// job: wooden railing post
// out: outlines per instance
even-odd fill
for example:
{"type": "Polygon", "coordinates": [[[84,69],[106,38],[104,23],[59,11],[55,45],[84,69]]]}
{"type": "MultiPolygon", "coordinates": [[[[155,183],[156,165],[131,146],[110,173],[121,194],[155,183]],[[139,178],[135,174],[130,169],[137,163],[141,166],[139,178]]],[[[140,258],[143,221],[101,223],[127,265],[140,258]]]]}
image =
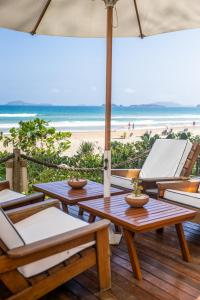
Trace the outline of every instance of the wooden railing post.
{"type": "Polygon", "coordinates": [[[20,158],[20,150],[18,149],[14,149],[13,152],[14,156],[13,163],[13,190],[17,192],[20,192],[21,173],[20,158]]]}

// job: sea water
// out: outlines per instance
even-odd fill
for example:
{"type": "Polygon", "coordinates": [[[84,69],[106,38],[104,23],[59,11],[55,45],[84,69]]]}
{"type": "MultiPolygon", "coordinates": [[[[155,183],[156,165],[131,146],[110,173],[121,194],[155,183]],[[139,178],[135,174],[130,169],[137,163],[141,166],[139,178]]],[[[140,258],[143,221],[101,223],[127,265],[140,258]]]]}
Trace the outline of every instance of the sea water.
{"type": "MultiPolygon", "coordinates": [[[[100,131],[104,129],[104,106],[43,106],[39,105],[29,106],[20,106],[0,105],[0,131],[7,132],[12,127],[17,127],[20,120],[21,121],[31,120],[37,117],[41,118],[49,122],[50,125],[56,127],[56,129],[62,131],[66,130],[75,131],[100,131]]],[[[194,121],[196,125],[200,125],[200,107],[163,107],[159,106],[155,107],[139,106],[126,107],[122,106],[114,106],[112,109],[112,130],[124,130],[129,128],[127,127],[142,128],[172,128],[178,126],[184,127],[191,126],[194,121]]]]}

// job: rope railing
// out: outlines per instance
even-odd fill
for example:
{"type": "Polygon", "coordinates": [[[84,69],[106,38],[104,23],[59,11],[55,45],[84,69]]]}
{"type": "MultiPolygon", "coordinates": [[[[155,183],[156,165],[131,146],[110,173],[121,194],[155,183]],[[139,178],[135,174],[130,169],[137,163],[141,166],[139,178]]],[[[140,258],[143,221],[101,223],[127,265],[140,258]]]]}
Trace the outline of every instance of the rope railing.
{"type": "MultiPolygon", "coordinates": [[[[93,172],[97,171],[99,172],[103,172],[104,168],[102,167],[89,168],[83,167],[72,167],[65,164],[57,164],[50,162],[40,160],[24,154],[20,154],[20,157],[29,161],[33,162],[33,163],[45,166],[49,168],[59,169],[68,171],[73,172],[79,171],[80,172],[93,172]]],[[[139,160],[140,159],[144,158],[145,155],[149,153],[149,150],[146,151],[139,155],[137,155],[132,158],[128,159],[124,162],[122,162],[116,163],[112,165],[112,168],[119,168],[125,164],[133,163],[139,160]]],[[[0,163],[4,163],[9,160],[15,157],[14,153],[0,159],[0,163]]]]}
{"type": "Polygon", "coordinates": [[[102,173],[103,169],[104,168],[98,167],[94,168],[90,168],[80,167],[82,168],[75,167],[71,167],[65,164],[59,164],[59,165],[49,162],[42,161],[26,155],[22,154],[21,153],[21,157],[30,161],[34,163],[42,165],[50,168],[61,169],[63,170],[75,172],[76,171],[88,172],[101,171],[102,173]]]}
{"type": "Polygon", "coordinates": [[[5,157],[1,158],[0,159],[0,164],[3,163],[4,163],[13,158],[14,158],[14,154],[15,153],[11,154],[5,157]]]}

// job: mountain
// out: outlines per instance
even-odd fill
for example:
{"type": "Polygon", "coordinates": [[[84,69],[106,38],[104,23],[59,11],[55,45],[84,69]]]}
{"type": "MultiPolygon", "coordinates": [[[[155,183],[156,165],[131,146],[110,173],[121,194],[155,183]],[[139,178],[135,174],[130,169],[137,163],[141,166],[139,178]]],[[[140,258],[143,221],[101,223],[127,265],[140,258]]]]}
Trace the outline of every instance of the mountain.
{"type": "Polygon", "coordinates": [[[151,105],[155,105],[167,107],[178,107],[182,106],[178,103],[167,101],[163,101],[165,102],[157,102],[151,103],[151,105]]]}
{"type": "Polygon", "coordinates": [[[7,103],[4,105],[15,106],[50,106],[53,104],[46,104],[34,103],[30,103],[22,101],[11,101],[7,103]]]}

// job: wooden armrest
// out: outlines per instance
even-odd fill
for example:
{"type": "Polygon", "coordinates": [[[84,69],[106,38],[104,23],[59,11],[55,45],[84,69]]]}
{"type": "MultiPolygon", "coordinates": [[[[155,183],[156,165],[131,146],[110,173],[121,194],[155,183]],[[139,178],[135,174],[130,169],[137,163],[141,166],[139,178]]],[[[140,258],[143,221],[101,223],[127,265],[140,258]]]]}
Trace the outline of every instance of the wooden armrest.
{"type": "Polygon", "coordinates": [[[7,251],[7,255],[0,256],[0,274],[9,271],[13,270],[19,267],[27,264],[41,259],[70,249],[84,244],[95,240],[98,244],[98,234],[106,230],[106,233],[108,227],[110,223],[108,220],[101,220],[101,221],[73,230],[69,232],[65,233],[36,242],[7,251]]]}
{"type": "Polygon", "coordinates": [[[179,177],[170,177],[154,178],[142,178],[141,180],[144,182],[160,182],[164,181],[164,182],[168,181],[166,182],[170,181],[168,182],[177,181],[185,181],[189,179],[190,178],[186,177],[181,176],[179,177]]]}
{"type": "Polygon", "coordinates": [[[39,202],[44,200],[45,195],[43,193],[37,192],[39,193],[34,193],[30,195],[27,195],[23,196],[20,198],[8,201],[3,202],[1,203],[1,207],[5,210],[13,208],[15,208],[31,204],[39,202]]]}
{"type": "Polygon", "coordinates": [[[183,191],[196,193],[197,192],[199,187],[200,181],[196,180],[189,180],[187,181],[175,181],[157,182],[158,190],[158,195],[159,197],[163,197],[166,189],[170,189],[183,191]]]}
{"type": "Polygon", "coordinates": [[[141,170],[139,169],[112,169],[111,172],[112,176],[113,175],[129,178],[138,178],[141,170]]]}
{"type": "Polygon", "coordinates": [[[6,211],[6,213],[12,221],[14,223],[16,223],[34,214],[50,207],[55,207],[60,209],[61,206],[60,201],[53,199],[49,199],[47,200],[33,204],[18,208],[9,210],[6,211]]]}
{"type": "Polygon", "coordinates": [[[6,181],[1,181],[0,184],[0,191],[5,189],[9,189],[10,187],[9,181],[5,180],[6,181]]]}

